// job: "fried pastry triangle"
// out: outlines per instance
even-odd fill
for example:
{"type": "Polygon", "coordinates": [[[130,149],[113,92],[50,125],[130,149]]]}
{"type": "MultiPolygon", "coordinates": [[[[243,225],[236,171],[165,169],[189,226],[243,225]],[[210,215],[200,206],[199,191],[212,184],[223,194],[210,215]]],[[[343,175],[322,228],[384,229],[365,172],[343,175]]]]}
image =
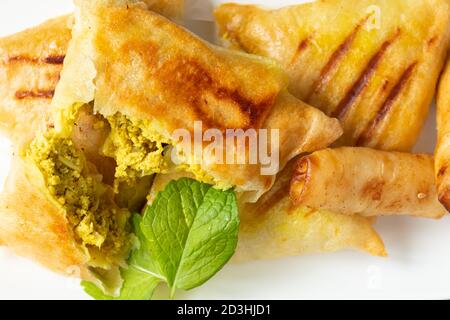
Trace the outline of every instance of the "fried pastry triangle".
{"type": "Polygon", "coordinates": [[[326,0],[269,11],[253,6],[227,4],[220,6],[215,13],[221,35],[234,46],[247,52],[277,59],[284,67],[291,79],[290,90],[295,96],[321,109],[329,115],[339,118],[344,128],[344,134],[336,145],[365,146],[386,150],[408,151],[413,146],[424,123],[449,43],[449,25],[450,3],[445,0],[326,0]]]}

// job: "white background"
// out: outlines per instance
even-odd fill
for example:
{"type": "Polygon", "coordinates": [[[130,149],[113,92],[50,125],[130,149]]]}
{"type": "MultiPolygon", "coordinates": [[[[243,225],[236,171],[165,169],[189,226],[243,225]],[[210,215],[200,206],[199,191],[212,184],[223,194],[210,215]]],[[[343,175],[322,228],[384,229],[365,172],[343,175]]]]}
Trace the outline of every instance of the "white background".
{"type": "MultiPolygon", "coordinates": [[[[434,221],[404,217],[387,217],[379,219],[376,228],[384,239],[390,258],[378,258],[355,252],[345,252],[289,258],[273,261],[256,262],[238,265],[229,264],[215,277],[200,288],[186,293],[180,293],[177,298],[198,299],[313,299],[317,298],[380,299],[411,298],[417,299],[450,298],[450,221],[448,217],[439,221],[434,221]]],[[[30,261],[16,256],[6,248],[0,248],[0,299],[88,299],[81,289],[77,280],[68,279],[48,271],[30,261]]],[[[72,11],[70,0],[0,0],[0,36],[4,36],[34,25],[54,16],[72,11]]],[[[214,3],[227,1],[190,0],[191,4],[188,14],[191,19],[211,20],[210,11],[214,3]]],[[[432,152],[435,142],[434,106],[424,132],[416,148],[419,152],[432,152]]],[[[9,169],[10,146],[6,140],[0,138],[0,185],[9,169]]],[[[190,21],[188,25],[203,35],[213,36],[212,27],[210,23],[204,21],[200,23],[190,21]]],[[[263,1],[249,0],[236,2],[258,3],[269,6],[306,2],[298,0],[278,1],[263,1]]]]}

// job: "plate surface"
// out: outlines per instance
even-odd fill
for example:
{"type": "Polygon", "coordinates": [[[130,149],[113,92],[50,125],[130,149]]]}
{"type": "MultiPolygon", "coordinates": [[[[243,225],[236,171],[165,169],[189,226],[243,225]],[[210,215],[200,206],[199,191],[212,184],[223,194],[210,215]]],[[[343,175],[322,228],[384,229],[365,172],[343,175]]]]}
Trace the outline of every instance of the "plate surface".
{"type": "MultiPolygon", "coordinates": [[[[200,288],[186,293],[180,293],[177,298],[198,299],[327,299],[335,298],[352,299],[391,299],[400,298],[423,299],[450,298],[450,221],[448,217],[439,221],[434,221],[404,217],[387,217],[378,219],[376,227],[384,240],[389,253],[389,258],[375,258],[356,252],[341,252],[332,254],[304,256],[271,261],[255,262],[237,265],[228,265],[215,277],[200,288]]],[[[28,260],[16,256],[6,248],[0,248],[0,299],[87,299],[77,280],[68,279],[53,273],[28,260]]],[[[4,36],[34,25],[54,16],[70,12],[72,8],[71,0],[2,0],[0,4],[0,36],[4,36]]],[[[205,37],[212,39],[214,35],[211,31],[211,10],[216,3],[227,2],[220,0],[188,0],[189,4],[188,16],[192,19],[201,21],[191,21],[187,24],[191,29],[205,37]]],[[[425,129],[415,151],[422,152],[432,152],[435,144],[435,112],[433,107],[425,129]]],[[[11,150],[9,143],[6,139],[0,137],[0,186],[9,170],[11,150]]],[[[277,6],[305,2],[300,0],[258,0],[237,1],[233,2],[257,3],[267,6],[277,6]]]]}

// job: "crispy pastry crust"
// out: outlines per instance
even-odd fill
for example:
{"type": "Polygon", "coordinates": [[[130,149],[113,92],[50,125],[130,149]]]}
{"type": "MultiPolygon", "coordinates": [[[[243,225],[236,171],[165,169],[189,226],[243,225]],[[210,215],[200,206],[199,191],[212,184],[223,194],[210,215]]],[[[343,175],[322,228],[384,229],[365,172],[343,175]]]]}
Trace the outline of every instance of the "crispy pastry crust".
{"type": "Polygon", "coordinates": [[[168,18],[176,20],[181,19],[184,13],[185,0],[143,0],[147,5],[149,9],[158,13],[168,18]]]}
{"type": "Polygon", "coordinates": [[[344,134],[336,146],[365,146],[384,150],[409,151],[415,143],[427,116],[439,74],[442,68],[449,43],[450,2],[443,0],[398,0],[394,1],[378,0],[325,0],[269,11],[253,6],[226,4],[216,9],[216,17],[222,36],[234,46],[247,52],[277,59],[289,74],[291,82],[290,91],[300,99],[322,110],[327,114],[339,118],[344,128],[344,134]]]}
{"type": "Polygon", "coordinates": [[[433,157],[426,155],[418,155],[403,153],[379,151],[366,148],[348,148],[343,148],[322,150],[301,158],[298,162],[293,174],[290,193],[292,200],[298,205],[303,205],[313,208],[325,209],[348,215],[358,214],[364,216],[393,215],[409,215],[430,218],[440,218],[445,215],[446,211],[438,200],[435,188],[433,166],[433,157]]]}

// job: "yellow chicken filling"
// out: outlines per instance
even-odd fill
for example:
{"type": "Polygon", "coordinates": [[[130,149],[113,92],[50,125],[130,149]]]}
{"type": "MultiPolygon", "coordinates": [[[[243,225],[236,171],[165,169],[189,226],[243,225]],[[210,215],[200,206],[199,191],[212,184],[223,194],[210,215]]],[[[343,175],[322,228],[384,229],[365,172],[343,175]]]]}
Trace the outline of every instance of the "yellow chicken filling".
{"type": "Polygon", "coordinates": [[[67,218],[74,231],[76,238],[91,253],[92,265],[121,260],[129,247],[130,241],[130,227],[128,222],[130,214],[127,209],[120,209],[114,204],[112,195],[111,188],[101,182],[102,177],[96,173],[94,168],[86,161],[84,154],[77,149],[70,138],[64,138],[51,131],[34,140],[30,147],[28,155],[39,168],[43,175],[51,196],[67,211],[67,218]],[[95,261],[99,259],[107,261],[95,261]]]}
{"type": "MultiPolygon", "coordinates": [[[[144,178],[156,173],[167,173],[170,164],[168,158],[164,156],[164,151],[167,146],[173,145],[174,142],[160,134],[156,124],[148,120],[140,120],[131,118],[119,113],[107,118],[109,124],[111,129],[109,136],[103,147],[103,155],[114,158],[117,164],[115,175],[116,180],[115,185],[115,191],[119,193],[119,188],[133,186],[137,184],[141,184],[140,179],[144,178]]],[[[185,155],[178,155],[183,163],[175,169],[189,172],[194,175],[196,180],[213,185],[217,188],[225,190],[233,187],[229,183],[216,179],[202,169],[201,165],[195,164],[190,164],[185,155]]]]}
{"type": "Polygon", "coordinates": [[[170,143],[156,132],[148,121],[142,120],[133,120],[121,114],[117,114],[107,118],[111,128],[109,136],[103,148],[104,155],[114,158],[117,164],[115,173],[116,181],[116,191],[120,182],[126,182],[127,185],[133,185],[141,178],[157,173],[163,173],[168,167],[163,155],[164,145],[170,143]]]}

